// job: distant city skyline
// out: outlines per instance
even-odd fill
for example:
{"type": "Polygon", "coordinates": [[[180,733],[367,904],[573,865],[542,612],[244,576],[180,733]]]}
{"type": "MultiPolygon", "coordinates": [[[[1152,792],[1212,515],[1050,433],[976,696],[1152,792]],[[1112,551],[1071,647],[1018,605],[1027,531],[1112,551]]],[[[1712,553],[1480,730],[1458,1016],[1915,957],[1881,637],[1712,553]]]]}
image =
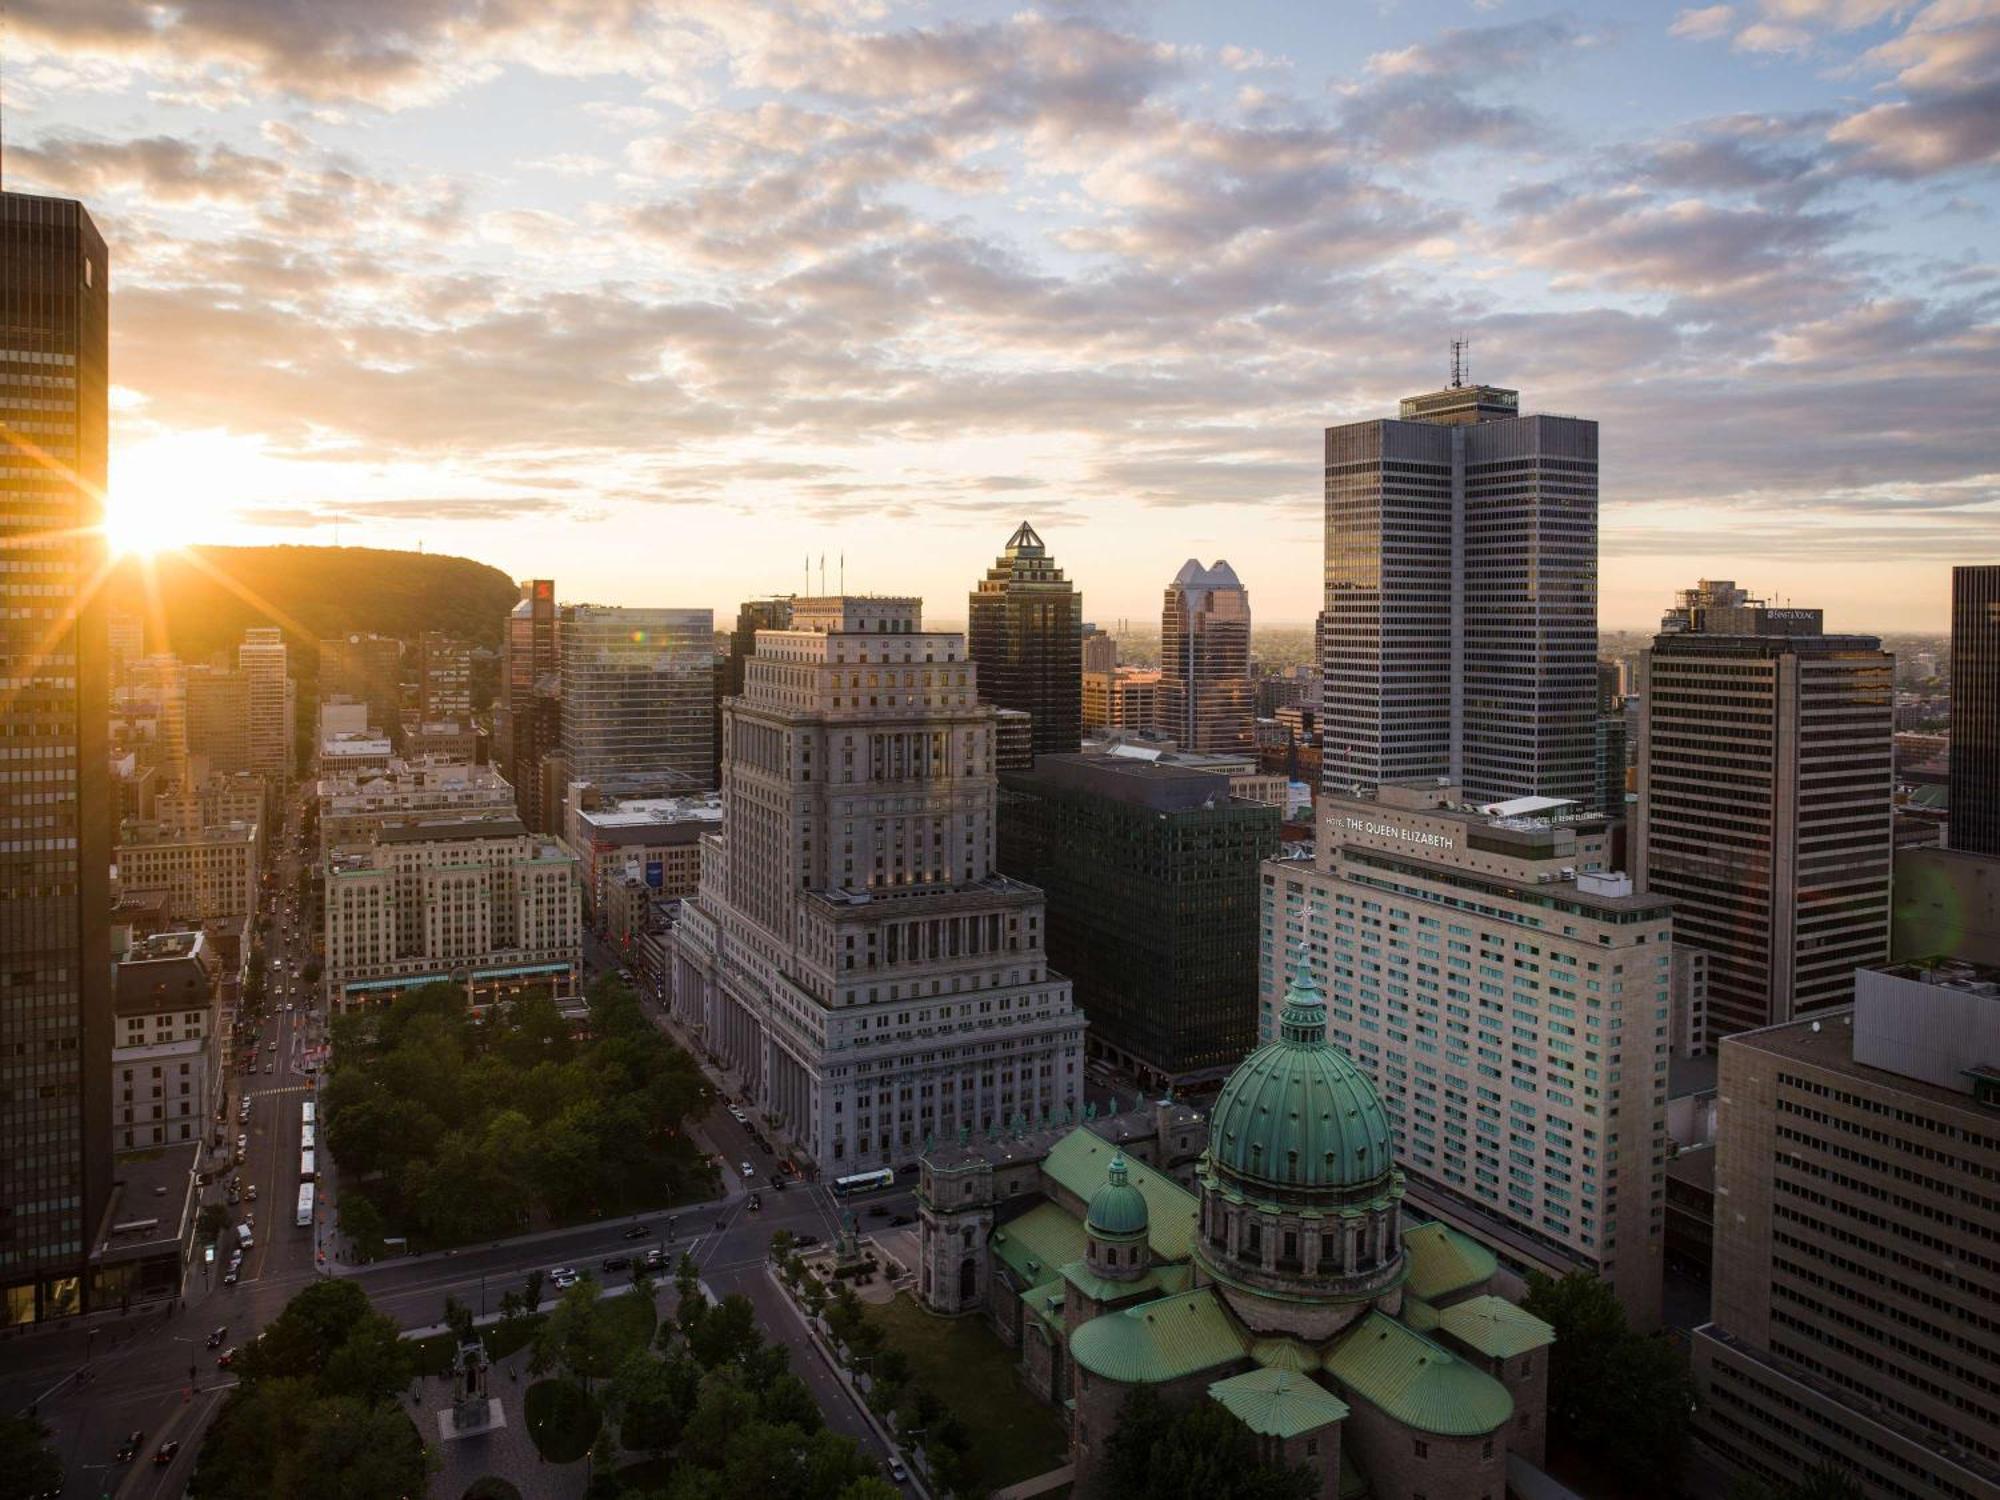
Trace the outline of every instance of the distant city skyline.
{"type": "Polygon", "coordinates": [[[846,554],[847,587],[955,599],[1007,529],[1028,519],[1062,560],[1093,618],[1145,618],[1181,558],[1227,556],[1270,621],[1309,622],[1318,604],[1319,434],[1444,381],[1451,338],[1471,339],[1470,376],[1532,391],[1537,411],[1591,413],[1603,430],[1601,622],[1644,630],[1674,590],[1702,574],[1829,604],[1837,629],[1943,629],[1952,563],[2000,555],[1987,404],[1995,366],[1990,10],[1944,4],[1770,0],[1692,8],[1351,7],[1335,29],[1301,6],[1027,7],[976,0],[857,7],[548,4],[496,15],[456,0],[415,7],[386,42],[372,7],[318,5],[276,24],[259,9],[38,4],[9,13],[8,186],[81,198],[117,249],[111,506],[120,537],[150,542],[340,541],[469,555],[611,605],[693,602],[719,611],[800,577],[794,557],[846,554]]]}

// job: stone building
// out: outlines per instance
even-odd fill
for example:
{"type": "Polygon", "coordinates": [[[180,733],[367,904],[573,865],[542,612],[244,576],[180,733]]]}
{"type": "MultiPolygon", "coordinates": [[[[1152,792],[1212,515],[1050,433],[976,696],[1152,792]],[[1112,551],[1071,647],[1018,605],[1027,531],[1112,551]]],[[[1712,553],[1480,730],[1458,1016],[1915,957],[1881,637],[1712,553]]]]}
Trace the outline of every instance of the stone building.
{"type": "Polygon", "coordinates": [[[1545,1441],[1548,1326],[1489,1291],[1497,1262],[1480,1244],[1441,1223],[1406,1224],[1389,1116],[1368,1077],[1327,1040],[1326,1006],[1306,971],[1288,994],[1279,1037],[1249,1055],[1219,1093],[1211,1119],[1168,1103],[1145,1115],[1089,1120],[1066,1133],[936,1147],[922,1159],[920,1295],[939,1313],[982,1312],[1019,1355],[1027,1382],[1067,1415],[1079,1496],[1094,1494],[1122,1404],[1136,1386],[1153,1386],[1169,1402],[1218,1401],[1247,1424],[1269,1460],[1316,1468],[1323,1500],[1366,1494],[1377,1500],[1501,1500],[1510,1451],[1539,1466],[1545,1441]]]}

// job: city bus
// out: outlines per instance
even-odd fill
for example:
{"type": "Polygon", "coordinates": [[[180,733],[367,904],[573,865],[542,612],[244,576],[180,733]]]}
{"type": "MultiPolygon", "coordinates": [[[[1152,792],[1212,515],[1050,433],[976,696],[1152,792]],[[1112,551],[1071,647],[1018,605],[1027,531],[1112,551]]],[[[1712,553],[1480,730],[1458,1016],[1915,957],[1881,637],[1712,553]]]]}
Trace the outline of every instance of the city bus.
{"type": "Polygon", "coordinates": [[[305,1150],[311,1150],[315,1148],[315,1129],[312,1124],[308,1123],[301,1127],[301,1148],[305,1150]]]}
{"type": "Polygon", "coordinates": [[[315,1180],[316,1175],[315,1166],[315,1153],[310,1149],[301,1151],[299,1175],[302,1183],[309,1183],[315,1180]]]}
{"type": "Polygon", "coordinates": [[[838,1198],[889,1188],[895,1186],[895,1173],[890,1169],[885,1168],[874,1171],[858,1173],[838,1178],[830,1185],[834,1196],[838,1198]]]}
{"type": "Polygon", "coordinates": [[[314,1184],[308,1181],[300,1184],[295,1222],[298,1227],[310,1227],[313,1221],[315,1194],[314,1184]]]}
{"type": "Polygon", "coordinates": [[[310,1129],[316,1122],[315,1103],[308,1099],[301,1104],[301,1118],[302,1126],[310,1129]]]}

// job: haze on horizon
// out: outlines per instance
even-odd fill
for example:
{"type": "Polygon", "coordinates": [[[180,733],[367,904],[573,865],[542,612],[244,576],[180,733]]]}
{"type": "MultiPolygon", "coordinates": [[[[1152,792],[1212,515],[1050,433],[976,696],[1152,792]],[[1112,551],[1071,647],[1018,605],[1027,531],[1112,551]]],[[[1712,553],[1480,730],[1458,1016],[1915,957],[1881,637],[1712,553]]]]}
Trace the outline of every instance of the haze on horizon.
{"type": "Polygon", "coordinates": [[[1524,408],[1595,416],[1603,433],[1602,624],[1646,629],[1674,591],[1706,573],[1827,610],[1833,628],[1942,629],[1950,564],[2000,556],[1995,520],[2000,8],[1993,0],[1761,0],[1677,10],[1633,2],[1568,10],[1513,3],[1343,8],[1339,25],[1291,4],[966,3],[404,0],[321,0],[310,8],[15,0],[8,39],[7,184],[84,198],[113,247],[114,519],[134,541],[341,542],[460,553],[599,602],[714,605],[801,586],[822,553],[852,588],[922,593],[937,618],[962,617],[964,594],[1024,516],[1083,590],[1089,619],[1155,621],[1162,586],[1187,556],[1234,563],[1262,621],[1309,621],[1320,580],[1320,430],[1445,383],[1449,339],[1470,339],[1472,377],[1520,389],[1524,408]]]}

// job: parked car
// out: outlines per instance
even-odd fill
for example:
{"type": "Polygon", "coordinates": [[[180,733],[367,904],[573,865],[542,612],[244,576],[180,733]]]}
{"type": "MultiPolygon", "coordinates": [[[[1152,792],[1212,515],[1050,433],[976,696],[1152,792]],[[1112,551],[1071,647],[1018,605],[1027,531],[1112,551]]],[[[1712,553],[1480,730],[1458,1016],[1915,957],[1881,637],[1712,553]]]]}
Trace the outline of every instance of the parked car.
{"type": "Polygon", "coordinates": [[[906,1482],[908,1478],[908,1470],[900,1458],[892,1456],[889,1465],[889,1472],[892,1480],[899,1484],[906,1482]]]}

